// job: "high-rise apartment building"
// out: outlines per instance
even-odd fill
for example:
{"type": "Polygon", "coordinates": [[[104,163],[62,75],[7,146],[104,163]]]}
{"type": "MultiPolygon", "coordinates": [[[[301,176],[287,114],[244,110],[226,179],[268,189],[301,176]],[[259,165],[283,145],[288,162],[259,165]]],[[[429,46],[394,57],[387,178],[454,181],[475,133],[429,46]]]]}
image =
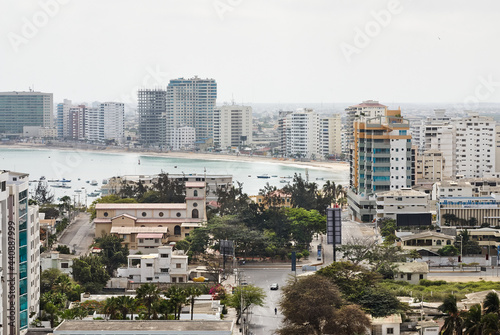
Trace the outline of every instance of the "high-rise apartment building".
{"type": "Polygon", "coordinates": [[[69,111],[72,106],[71,100],[64,99],[64,102],[57,105],[57,116],[56,121],[57,137],[61,139],[69,138],[69,111]]]}
{"type": "Polygon", "coordinates": [[[350,188],[348,194],[349,211],[353,219],[366,222],[373,220],[376,213],[375,206],[376,193],[387,191],[409,188],[414,184],[414,155],[412,149],[409,121],[400,117],[402,111],[385,109],[384,116],[378,116],[371,118],[363,118],[359,121],[353,121],[353,143],[351,147],[350,178],[350,188]]]}
{"type": "Polygon", "coordinates": [[[320,148],[320,140],[319,131],[320,125],[318,113],[311,109],[304,108],[287,115],[285,128],[286,138],[286,156],[288,157],[312,159],[318,159],[322,158],[320,148]]]}
{"type": "Polygon", "coordinates": [[[252,107],[248,106],[229,105],[226,105],[215,108],[214,112],[214,147],[225,148],[232,146],[237,147],[252,143],[252,107]]]}
{"type": "Polygon", "coordinates": [[[286,154],[286,136],[287,120],[287,116],[293,113],[293,111],[281,111],[280,109],[278,117],[278,125],[277,130],[279,139],[278,150],[278,151],[281,156],[285,156],[286,154]]]}
{"type": "Polygon", "coordinates": [[[468,178],[480,178],[491,175],[496,172],[496,121],[490,117],[480,116],[476,113],[471,112],[468,117],[455,122],[456,126],[456,155],[457,167],[456,174],[468,178]]]}
{"type": "Polygon", "coordinates": [[[53,126],[53,93],[46,93],[30,91],[31,92],[0,92],[0,133],[9,134],[22,134],[24,126],[37,126],[45,128],[49,128],[53,126]]]}
{"type": "Polygon", "coordinates": [[[97,142],[103,142],[105,138],[104,135],[105,130],[104,123],[104,111],[99,108],[92,107],[86,109],[85,129],[86,131],[85,138],[90,141],[97,142]]]}
{"type": "Polygon", "coordinates": [[[213,126],[214,110],[216,106],[217,90],[217,85],[215,79],[203,79],[196,77],[187,79],[182,78],[170,80],[167,88],[166,97],[166,135],[167,145],[171,146],[174,140],[173,135],[176,128],[188,126],[195,128],[196,134],[196,142],[205,142],[213,140],[213,126]]]}
{"type": "Polygon", "coordinates": [[[69,111],[68,124],[69,127],[68,132],[68,138],[74,140],[82,140],[86,138],[86,129],[87,107],[84,105],[74,106],[70,107],[69,111]]]}
{"type": "Polygon", "coordinates": [[[103,113],[104,140],[113,140],[118,143],[123,143],[124,139],[124,118],[125,112],[124,103],[114,102],[105,102],[100,104],[99,109],[103,113]]]}
{"type": "Polygon", "coordinates": [[[144,147],[164,147],[167,141],[166,128],[166,91],[163,89],[142,89],[138,91],[138,105],[139,125],[138,130],[140,142],[144,147]]]}
{"type": "Polygon", "coordinates": [[[3,271],[1,287],[2,293],[1,297],[2,313],[2,328],[5,333],[12,334],[24,334],[30,323],[38,316],[40,295],[40,262],[39,215],[37,206],[28,206],[28,175],[9,171],[0,171],[0,207],[1,237],[1,259],[3,271]]]}
{"type": "Polygon", "coordinates": [[[322,157],[334,157],[339,158],[342,153],[342,141],[341,118],[340,114],[335,114],[330,117],[325,118],[321,118],[320,123],[320,149],[322,157]]]}
{"type": "Polygon", "coordinates": [[[456,175],[456,130],[455,125],[448,123],[432,123],[425,126],[424,140],[425,148],[423,155],[430,156],[425,152],[433,152],[437,151],[442,153],[442,163],[444,166],[442,173],[441,178],[454,178],[456,175]]]}
{"type": "Polygon", "coordinates": [[[384,116],[387,106],[381,104],[377,101],[371,100],[367,100],[359,104],[351,106],[345,109],[347,115],[346,130],[347,138],[346,136],[347,144],[348,149],[352,146],[354,139],[354,122],[357,121],[357,122],[362,121],[365,119],[380,116],[384,116]]]}

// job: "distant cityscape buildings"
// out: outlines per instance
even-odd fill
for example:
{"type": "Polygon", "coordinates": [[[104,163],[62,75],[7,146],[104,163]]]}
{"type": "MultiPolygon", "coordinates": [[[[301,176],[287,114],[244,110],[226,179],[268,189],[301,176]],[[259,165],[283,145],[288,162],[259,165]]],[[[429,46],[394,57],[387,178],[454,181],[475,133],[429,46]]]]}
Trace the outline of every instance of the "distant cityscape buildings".
{"type": "Polygon", "coordinates": [[[23,134],[23,127],[30,127],[51,128],[53,125],[53,94],[31,91],[27,92],[0,92],[0,134],[23,134]]]}
{"type": "Polygon", "coordinates": [[[214,147],[219,148],[238,147],[251,144],[252,142],[253,122],[252,115],[252,107],[248,106],[240,106],[232,104],[234,105],[226,105],[218,107],[214,110],[214,147]]]}

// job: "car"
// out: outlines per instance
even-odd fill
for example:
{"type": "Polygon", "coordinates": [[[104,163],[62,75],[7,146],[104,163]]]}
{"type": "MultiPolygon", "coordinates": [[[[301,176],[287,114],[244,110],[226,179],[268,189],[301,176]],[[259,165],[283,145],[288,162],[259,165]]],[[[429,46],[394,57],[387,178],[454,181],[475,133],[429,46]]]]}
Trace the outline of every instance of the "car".
{"type": "Polygon", "coordinates": [[[270,290],[278,290],[279,288],[279,287],[278,283],[272,283],[270,286],[270,290]]]}

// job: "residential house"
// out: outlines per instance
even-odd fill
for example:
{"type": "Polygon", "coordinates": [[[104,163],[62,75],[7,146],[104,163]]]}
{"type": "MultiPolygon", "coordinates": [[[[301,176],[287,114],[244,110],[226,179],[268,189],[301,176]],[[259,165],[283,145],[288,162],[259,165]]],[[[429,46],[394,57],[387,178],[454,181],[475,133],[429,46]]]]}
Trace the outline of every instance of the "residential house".
{"type": "Polygon", "coordinates": [[[427,279],[427,275],[429,271],[428,263],[424,262],[405,262],[401,263],[393,263],[396,267],[394,274],[394,281],[405,281],[411,284],[417,285],[421,279],[427,279]]]}

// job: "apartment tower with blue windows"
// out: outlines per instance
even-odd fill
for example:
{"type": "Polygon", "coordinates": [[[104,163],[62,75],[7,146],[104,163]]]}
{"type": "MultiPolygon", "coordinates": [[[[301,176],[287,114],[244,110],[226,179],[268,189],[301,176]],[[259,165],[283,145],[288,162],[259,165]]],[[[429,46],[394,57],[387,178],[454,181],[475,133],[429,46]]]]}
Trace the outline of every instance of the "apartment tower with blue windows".
{"type": "Polygon", "coordinates": [[[28,206],[28,174],[19,173],[10,171],[0,170],[0,187],[1,253],[2,270],[1,299],[2,326],[0,333],[11,334],[25,334],[29,325],[39,315],[40,285],[40,265],[39,256],[40,250],[38,206],[28,206]]]}

